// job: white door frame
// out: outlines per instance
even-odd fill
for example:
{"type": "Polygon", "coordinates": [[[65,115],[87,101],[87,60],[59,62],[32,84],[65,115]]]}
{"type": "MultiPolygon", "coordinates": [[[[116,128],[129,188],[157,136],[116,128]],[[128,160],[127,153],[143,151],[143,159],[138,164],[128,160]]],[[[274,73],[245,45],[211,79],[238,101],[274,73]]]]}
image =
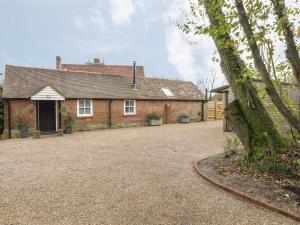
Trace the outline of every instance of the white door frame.
{"type": "Polygon", "coordinates": [[[58,103],[57,105],[58,101],[56,99],[55,102],[55,114],[56,116],[55,121],[56,125],[55,123],[56,129],[56,133],[58,130],[58,103]]]}
{"type": "MultiPolygon", "coordinates": [[[[56,133],[58,130],[58,126],[59,120],[58,122],[59,117],[58,114],[59,116],[58,107],[58,100],[55,100],[55,129],[56,133]]],[[[38,125],[39,131],[40,129],[40,101],[46,101],[44,100],[37,100],[37,116],[38,120],[37,118],[38,125]]]]}

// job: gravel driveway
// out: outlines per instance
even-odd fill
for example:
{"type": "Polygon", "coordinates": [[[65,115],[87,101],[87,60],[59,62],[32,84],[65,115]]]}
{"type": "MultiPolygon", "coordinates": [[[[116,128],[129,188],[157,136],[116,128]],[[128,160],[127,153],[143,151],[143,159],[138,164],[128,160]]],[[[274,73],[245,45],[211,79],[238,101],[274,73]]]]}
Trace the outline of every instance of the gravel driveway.
{"type": "Polygon", "coordinates": [[[297,223],[282,216],[244,201],[214,187],[199,177],[192,168],[192,161],[207,157],[222,152],[225,138],[221,128],[222,121],[214,122],[169,125],[158,127],[145,127],[107,130],[78,133],[68,136],[35,140],[10,140],[0,142],[0,224],[56,225],[65,224],[75,225],[94,224],[113,224],[143,225],[174,224],[187,225],[191,224],[202,225],[248,224],[255,225],[287,224],[291,225],[297,223]]]}

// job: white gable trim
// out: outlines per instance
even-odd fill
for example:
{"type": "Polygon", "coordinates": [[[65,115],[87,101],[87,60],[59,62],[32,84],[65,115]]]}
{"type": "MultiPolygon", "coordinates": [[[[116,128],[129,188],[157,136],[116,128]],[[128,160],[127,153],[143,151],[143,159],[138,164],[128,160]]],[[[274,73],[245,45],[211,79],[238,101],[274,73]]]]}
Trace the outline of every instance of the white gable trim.
{"type": "Polygon", "coordinates": [[[63,96],[55,90],[49,86],[47,86],[37,93],[31,97],[31,100],[62,100],[60,101],[65,100],[65,97],[63,96]]]}

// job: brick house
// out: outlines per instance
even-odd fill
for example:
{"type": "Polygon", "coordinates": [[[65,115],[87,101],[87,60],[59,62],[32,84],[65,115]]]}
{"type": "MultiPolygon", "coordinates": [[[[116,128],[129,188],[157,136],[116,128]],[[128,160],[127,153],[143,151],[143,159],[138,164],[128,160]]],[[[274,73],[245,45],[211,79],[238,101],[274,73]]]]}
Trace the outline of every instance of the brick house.
{"type": "MultiPolygon", "coordinates": [[[[196,120],[205,120],[205,100],[203,96],[192,82],[188,82],[155,78],[149,78],[145,77],[142,67],[136,77],[135,67],[123,67],[123,73],[127,70],[126,74],[119,75],[115,74],[102,74],[98,69],[91,72],[86,72],[82,71],[83,65],[79,65],[75,68],[70,66],[61,65],[56,69],[35,68],[6,65],[3,96],[4,100],[5,118],[4,126],[6,136],[10,138],[16,136],[18,124],[20,120],[24,120],[28,123],[31,130],[39,130],[43,132],[55,132],[59,129],[64,129],[64,116],[62,112],[66,109],[74,116],[75,120],[74,126],[75,130],[86,130],[117,127],[123,127],[139,125],[144,125],[147,121],[147,113],[155,112],[161,116],[165,124],[176,122],[179,115],[184,113],[190,115],[190,118],[196,120]],[[131,77],[128,71],[131,71],[131,77]]],[[[97,65],[102,69],[106,67],[103,65],[97,65]]],[[[109,69],[115,73],[117,69],[109,69]]],[[[88,65],[95,68],[95,65],[88,65]]]]}

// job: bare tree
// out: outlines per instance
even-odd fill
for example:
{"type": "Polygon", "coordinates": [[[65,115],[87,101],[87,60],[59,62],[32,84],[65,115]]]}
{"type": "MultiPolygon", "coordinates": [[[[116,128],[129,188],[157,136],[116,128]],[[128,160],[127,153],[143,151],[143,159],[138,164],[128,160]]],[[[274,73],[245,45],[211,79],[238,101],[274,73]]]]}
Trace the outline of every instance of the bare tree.
{"type": "Polygon", "coordinates": [[[212,97],[212,93],[210,91],[215,88],[215,85],[217,81],[218,81],[220,77],[219,77],[214,69],[211,69],[208,77],[202,77],[196,84],[199,90],[201,90],[203,92],[209,91],[209,99],[210,101],[212,97]]]}

